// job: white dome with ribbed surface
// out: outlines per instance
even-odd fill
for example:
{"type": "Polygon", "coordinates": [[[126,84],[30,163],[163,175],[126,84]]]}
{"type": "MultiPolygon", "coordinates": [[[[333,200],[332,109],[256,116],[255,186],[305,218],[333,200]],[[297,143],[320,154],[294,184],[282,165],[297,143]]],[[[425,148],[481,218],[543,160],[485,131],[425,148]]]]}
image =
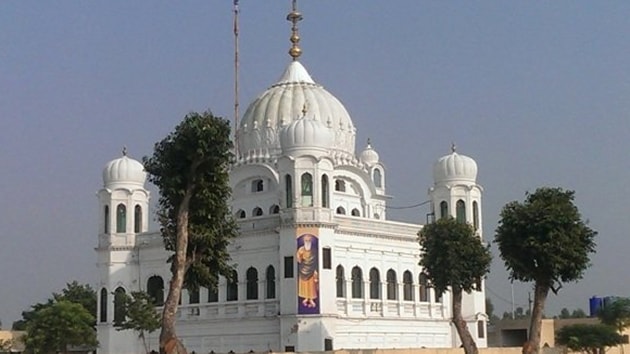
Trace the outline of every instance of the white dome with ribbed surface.
{"type": "Polygon", "coordinates": [[[379,155],[372,147],[369,139],[366,147],[362,152],[360,155],[360,160],[364,163],[369,166],[371,166],[379,162],[379,155]]]}
{"type": "Polygon", "coordinates": [[[144,186],[147,176],[143,166],[139,161],[129,158],[124,151],[123,156],[120,158],[113,160],[106,164],[103,170],[103,182],[105,187],[114,187],[117,185],[121,185],[144,186]]]}
{"type": "Polygon", "coordinates": [[[252,151],[260,151],[267,152],[271,155],[277,155],[281,152],[280,131],[286,126],[304,116],[303,111],[307,111],[309,118],[317,121],[330,129],[333,136],[333,141],[329,148],[354,154],[356,132],[349,114],[341,102],[320,85],[315,83],[301,63],[293,60],[289,65],[278,82],[268,89],[253,102],[249,106],[244,115],[237,133],[239,150],[242,155],[252,151]]]}
{"type": "Polygon", "coordinates": [[[476,182],[477,172],[477,164],[473,159],[467,156],[458,154],[454,150],[452,153],[441,158],[434,164],[433,172],[434,182],[437,183],[442,182],[459,181],[476,182]]]}
{"type": "Polygon", "coordinates": [[[334,141],[333,131],[317,120],[308,117],[304,117],[294,121],[282,129],[280,135],[281,147],[283,152],[288,153],[292,151],[313,149],[320,150],[326,150],[330,148],[334,141]]]}

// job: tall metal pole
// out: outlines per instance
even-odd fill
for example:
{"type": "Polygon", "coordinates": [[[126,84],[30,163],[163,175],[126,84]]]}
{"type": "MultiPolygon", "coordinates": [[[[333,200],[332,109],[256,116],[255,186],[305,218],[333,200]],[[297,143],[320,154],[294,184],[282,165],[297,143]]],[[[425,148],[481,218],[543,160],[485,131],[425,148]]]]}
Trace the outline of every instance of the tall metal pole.
{"type": "Polygon", "coordinates": [[[239,9],[238,0],[234,0],[234,19],[233,23],[234,43],[234,138],[235,154],[238,158],[239,153],[238,140],[239,108],[239,20],[238,22],[239,9]]]}

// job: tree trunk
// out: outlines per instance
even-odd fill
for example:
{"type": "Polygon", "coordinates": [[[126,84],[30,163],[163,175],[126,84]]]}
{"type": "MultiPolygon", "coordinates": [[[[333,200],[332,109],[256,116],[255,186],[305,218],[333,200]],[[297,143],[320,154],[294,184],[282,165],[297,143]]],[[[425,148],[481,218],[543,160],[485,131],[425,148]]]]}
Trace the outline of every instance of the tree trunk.
{"type": "Polygon", "coordinates": [[[457,331],[463,346],[464,350],[466,354],[478,354],[479,352],[475,342],[473,338],[468,329],[467,323],[465,321],[462,316],[462,288],[452,287],[453,300],[452,307],[453,316],[452,321],[457,331]]]}
{"type": "Polygon", "coordinates": [[[531,313],[530,328],[529,339],[524,345],[522,351],[523,354],[537,354],[540,350],[540,342],[543,312],[546,299],[549,291],[549,287],[535,283],[535,291],[533,307],[531,313]]]}
{"type": "Polygon", "coordinates": [[[144,331],[141,330],[139,336],[142,340],[145,351],[146,354],[149,354],[149,349],[147,344],[145,334],[144,336],[144,331]]]}
{"type": "Polygon", "coordinates": [[[171,268],[172,276],[169,286],[169,291],[164,305],[162,317],[162,327],[160,335],[160,354],[188,354],[185,348],[177,337],[175,330],[175,323],[178,304],[180,297],[187,265],[186,260],[188,240],[188,224],[189,206],[192,195],[192,188],[189,187],[186,191],[178,210],[177,222],[176,249],[171,268]]]}

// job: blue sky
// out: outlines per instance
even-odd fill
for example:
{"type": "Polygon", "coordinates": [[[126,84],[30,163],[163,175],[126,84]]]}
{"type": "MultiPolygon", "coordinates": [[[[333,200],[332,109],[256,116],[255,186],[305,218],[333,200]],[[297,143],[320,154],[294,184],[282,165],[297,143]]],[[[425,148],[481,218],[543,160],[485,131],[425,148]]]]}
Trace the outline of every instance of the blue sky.
{"type": "MultiPolygon", "coordinates": [[[[629,266],[628,197],[630,190],[630,160],[627,155],[630,132],[630,21],[630,2],[555,1],[551,2],[374,0],[300,1],[305,20],[300,24],[304,63],[311,75],[344,103],[358,129],[357,149],[362,149],[368,136],[387,168],[387,187],[394,207],[424,202],[432,182],[432,164],[456,142],[459,152],[475,158],[479,167],[478,182],[484,187],[483,212],[485,238],[492,241],[501,206],[542,185],[557,186],[575,190],[582,215],[598,233],[598,251],[582,282],[567,285],[548,301],[547,315],[557,314],[562,307],[587,309],[589,296],[630,295],[626,272],[629,266]]],[[[233,49],[231,1],[16,1],[0,1],[0,154],[1,176],[0,319],[6,329],[31,304],[43,300],[72,280],[95,283],[95,251],[98,217],[96,192],[102,185],[101,170],[108,161],[119,156],[124,144],[135,159],[151,153],[152,145],[166,135],[187,112],[210,109],[219,116],[233,116],[233,49]]],[[[285,19],[291,2],[241,0],[241,109],[278,78],[288,62],[290,26],[285,19]]],[[[500,312],[510,308],[511,286],[497,253],[488,282],[488,295],[500,312]]],[[[390,211],[390,218],[421,223],[428,211],[423,207],[390,211]]],[[[514,284],[516,306],[526,306],[530,285],[514,284]]]]}

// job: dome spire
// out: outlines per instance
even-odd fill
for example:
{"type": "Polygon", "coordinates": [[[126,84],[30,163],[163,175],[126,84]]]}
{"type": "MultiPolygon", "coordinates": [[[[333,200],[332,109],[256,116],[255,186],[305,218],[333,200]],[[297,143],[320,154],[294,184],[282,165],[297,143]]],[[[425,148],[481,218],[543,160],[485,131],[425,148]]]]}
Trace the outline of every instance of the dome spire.
{"type": "Polygon", "coordinates": [[[302,51],[299,46],[300,39],[297,25],[303,18],[301,13],[297,11],[297,0],[292,0],[292,10],[287,16],[288,21],[292,22],[292,34],[290,38],[292,45],[289,51],[290,56],[294,59],[292,60],[295,61],[299,58],[302,53],[302,51]]]}

